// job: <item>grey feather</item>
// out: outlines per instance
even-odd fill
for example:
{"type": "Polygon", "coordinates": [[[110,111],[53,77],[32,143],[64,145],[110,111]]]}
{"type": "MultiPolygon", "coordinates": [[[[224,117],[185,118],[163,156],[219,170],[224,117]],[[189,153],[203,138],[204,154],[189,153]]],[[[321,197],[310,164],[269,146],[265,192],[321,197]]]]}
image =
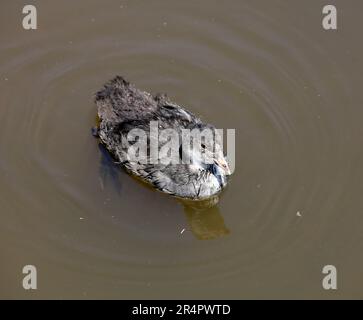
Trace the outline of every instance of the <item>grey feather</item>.
{"type": "Polygon", "coordinates": [[[227,184],[226,178],[221,179],[216,177],[210,170],[192,170],[192,166],[188,164],[143,164],[124,160],[127,151],[121,143],[131,129],[136,128],[143,129],[148,135],[150,121],[158,121],[160,130],[171,128],[180,132],[181,129],[191,129],[215,128],[210,125],[202,122],[199,118],[182,107],[170,101],[165,94],[152,95],[138,89],[121,77],[118,76],[106,84],[96,95],[95,101],[98,108],[98,114],[100,122],[98,133],[101,141],[113,156],[126,170],[142,179],[161,191],[176,196],[196,200],[208,198],[220,192],[227,184]]]}

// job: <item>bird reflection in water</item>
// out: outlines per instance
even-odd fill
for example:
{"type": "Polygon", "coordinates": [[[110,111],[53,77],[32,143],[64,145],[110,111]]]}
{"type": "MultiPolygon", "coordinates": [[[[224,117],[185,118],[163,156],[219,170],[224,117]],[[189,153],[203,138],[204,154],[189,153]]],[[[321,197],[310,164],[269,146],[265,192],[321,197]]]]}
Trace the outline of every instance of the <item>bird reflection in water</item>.
{"type": "Polygon", "coordinates": [[[218,238],[226,235],[230,233],[229,229],[226,226],[223,219],[218,206],[219,198],[220,197],[216,196],[211,199],[199,201],[178,200],[183,205],[185,214],[189,224],[191,231],[196,238],[200,240],[209,240],[218,238]]]}

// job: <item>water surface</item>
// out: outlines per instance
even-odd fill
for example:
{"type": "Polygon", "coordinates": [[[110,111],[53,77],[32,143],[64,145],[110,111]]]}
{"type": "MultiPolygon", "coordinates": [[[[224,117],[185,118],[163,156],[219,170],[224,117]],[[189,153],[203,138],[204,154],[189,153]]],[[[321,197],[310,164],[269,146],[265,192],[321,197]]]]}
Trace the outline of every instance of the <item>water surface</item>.
{"type": "Polygon", "coordinates": [[[0,13],[0,254],[0,298],[348,298],[363,298],[362,270],[363,264],[362,135],[362,63],[363,45],[361,39],[363,3],[359,0],[329,1],[338,7],[338,31],[325,31],[321,27],[323,0],[189,1],[31,1],[38,9],[38,31],[25,31],[21,26],[23,1],[4,0],[0,13]],[[139,87],[152,93],[167,92],[171,98],[220,128],[236,128],[236,170],[218,205],[210,209],[186,207],[174,199],[145,187],[115,166],[108,155],[91,135],[90,128],[94,125],[96,112],[92,96],[105,82],[117,74],[122,75],[139,87]],[[335,292],[324,291],[321,285],[323,265],[334,264],[338,269],[339,289],[335,292]],[[23,265],[35,265],[38,270],[38,291],[26,292],[21,286],[23,265]]]}

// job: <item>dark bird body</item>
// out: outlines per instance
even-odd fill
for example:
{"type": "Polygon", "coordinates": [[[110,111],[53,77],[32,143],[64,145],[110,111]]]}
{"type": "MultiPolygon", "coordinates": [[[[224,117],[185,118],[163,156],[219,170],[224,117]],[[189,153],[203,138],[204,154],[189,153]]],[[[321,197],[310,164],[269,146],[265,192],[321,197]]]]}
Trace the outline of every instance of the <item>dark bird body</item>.
{"type": "MultiPolygon", "coordinates": [[[[214,159],[211,164],[204,164],[192,153],[188,155],[192,159],[190,164],[179,163],[161,164],[143,163],[127,160],[127,150],[122,142],[130,131],[136,128],[144,130],[147,134],[148,143],[150,140],[150,121],[158,121],[158,129],[173,129],[179,132],[183,129],[215,129],[211,125],[203,123],[199,118],[183,108],[172,102],[164,95],[152,95],[136,88],[119,76],[106,84],[96,95],[96,102],[100,121],[98,130],[98,134],[101,141],[116,160],[129,172],[154,186],[158,190],[178,197],[196,200],[207,199],[219,193],[227,184],[226,176],[230,174],[228,166],[222,151],[222,147],[216,144],[212,157],[214,159]]],[[[179,152],[181,157],[184,151],[180,146],[179,152]]],[[[148,158],[150,155],[150,149],[148,145],[148,158]]]]}

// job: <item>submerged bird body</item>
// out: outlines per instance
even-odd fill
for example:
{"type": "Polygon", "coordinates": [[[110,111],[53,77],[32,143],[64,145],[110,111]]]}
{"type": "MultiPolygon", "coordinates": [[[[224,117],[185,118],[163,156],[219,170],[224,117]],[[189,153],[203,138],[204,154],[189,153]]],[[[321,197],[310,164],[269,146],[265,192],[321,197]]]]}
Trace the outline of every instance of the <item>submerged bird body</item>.
{"type": "MultiPolygon", "coordinates": [[[[182,130],[187,129],[191,130],[196,129],[200,130],[209,129],[214,130],[213,126],[204,123],[190,112],[172,102],[164,95],[153,96],[136,88],[121,77],[117,77],[105,85],[96,95],[96,102],[98,109],[99,122],[98,135],[101,141],[118,162],[129,172],[154,186],[158,190],[178,197],[196,200],[207,199],[219,193],[227,184],[226,176],[230,174],[228,166],[223,154],[223,148],[216,142],[211,163],[206,164],[201,161],[200,156],[196,155],[189,150],[185,151],[180,144],[179,151],[180,158],[186,154],[191,159],[190,163],[168,163],[147,161],[146,163],[129,159],[127,155],[128,148],[123,142],[127,140],[129,132],[134,129],[139,129],[145,131],[148,143],[147,148],[147,159],[150,160],[150,141],[152,137],[150,133],[150,123],[157,121],[159,130],[172,129],[180,134],[182,130]]],[[[159,145],[160,149],[167,142],[165,141],[159,145]]]]}

